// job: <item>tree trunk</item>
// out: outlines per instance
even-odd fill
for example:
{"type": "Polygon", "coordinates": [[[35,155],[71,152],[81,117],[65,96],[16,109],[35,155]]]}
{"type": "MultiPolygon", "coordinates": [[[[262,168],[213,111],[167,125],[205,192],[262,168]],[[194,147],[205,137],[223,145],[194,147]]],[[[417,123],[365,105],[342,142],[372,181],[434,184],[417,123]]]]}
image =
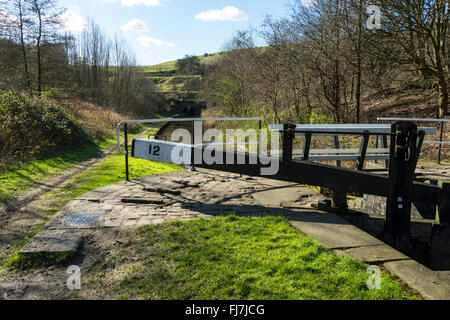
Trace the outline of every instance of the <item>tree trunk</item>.
{"type": "Polygon", "coordinates": [[[441,77],[439,80],[439,116],[442,118],[449,115],[448,110],[449,97],[448,90],[448,86],[447,82],[445,78],[441,77]]]}
{"type": "Polygon", "coordinates": [[[361,53],[362,41],[362,2],[361,0],[359,1],[358,14],[358,30],[357,55],[357,76],[356,99],[356,123],[358,123],[359,124],[361,120],[360,116],[361,104],[361,89],[362,73],[361,69],[362,61],[361,53]]]}
{"type": "Polygon", "coordinates": [[[38,75],[38,79],[37,90],[39,95],[41,94],[42,90],[42,71],[41,58],[41,54],[40,41],[38,41],[37,50],[37,61],[38,75]]]}
{"type": "Polygon", "coordinates": [[[357,82],[356,95],[356,122],[358,125],[361,121],[360,113],[361,109],[361,67],[360,60],[358,60],[357,82]]]}
{"type": "Polygon", "coordinates": [[[28,90],[31,90],[31,83],[29,71],[28,67],[28,63],[27,59],[25,42],[24,37],[24,25],[23,18],[24,20],[23,13],[22,3],[20,0],[18,3],[20,27],[20,38],[22,50],[23,59],[24,63],[24,68],[26,81],[26,85],[28,90]]]}
{"type": "Polygon", "coordinates": [[[42,71],[41,52],[41,48],[42,28],[42,17],[40,8],[38,3],[35,0],[35,9],[39,20],[38,33],[36,44],[37,54],[37,69],[38,74],[37,78],[37,88],[38,94],[40,97],[42,90],[42,71]]]}

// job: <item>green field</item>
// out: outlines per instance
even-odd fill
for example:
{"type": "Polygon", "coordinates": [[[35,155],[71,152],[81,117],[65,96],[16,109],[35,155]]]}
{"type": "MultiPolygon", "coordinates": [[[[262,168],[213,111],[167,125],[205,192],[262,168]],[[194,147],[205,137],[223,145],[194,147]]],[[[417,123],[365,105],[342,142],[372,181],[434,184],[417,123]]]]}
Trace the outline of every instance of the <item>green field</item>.
{"type": "Polygon", "coordinates": [[[154,299],[158,300],[175,299],[179,300],[278,299],[288,300],[355,299],[414,299],[418,297],[406,292],[401,283],[382,272],[380,289],[369,290],[367,286],[367,265],[353,259],[340,257],[328,250],[320,244],[296,232],[282,217],[245,217],[229,216],[210,219],[200,219],[184,222],[175,222],[143,227],[129,235],[129,240],[115,247],[102,262],[95,267],[94,274],[86,279],[82,295],[87,294],[84,298],[119,299],[154,299]]]}
{"type": "MultiPolygon", "coordinates": [[[[184,87],[188,79],[196,78],[201,80],[202,79],[201,75],[182,75],[176,74],[176,66],[177,60],[174,60],[151,66],[143,66],[139,67],[140,71],[146,73],[148,77],[153,80],[155,86],[164,94],[169,98],[173,98],[173,93],[176,92],[180,94],[186,93],[184,87]]],[[[207,65],[215,62],[219,58],[221,53],[216,53],[206,56],[198,56],[200,63],[207,65]]]]}
{"type": "MultiPolygon", "coordinates": [[[[169,61],[155,65],[151,66],[144,66],[140,67],[142,71],[150,73],[155,72],[165,72],[172,71],[176,70],[176,64],[177,60],[172,60],[174,61],[169,61]]],[[[213,53],[215,54],[211,54],[206,57],[202,55],[197,57],[199,58],[201,63],[206,64],[214,62],[217,60],[221,53],[213,53]]]]}

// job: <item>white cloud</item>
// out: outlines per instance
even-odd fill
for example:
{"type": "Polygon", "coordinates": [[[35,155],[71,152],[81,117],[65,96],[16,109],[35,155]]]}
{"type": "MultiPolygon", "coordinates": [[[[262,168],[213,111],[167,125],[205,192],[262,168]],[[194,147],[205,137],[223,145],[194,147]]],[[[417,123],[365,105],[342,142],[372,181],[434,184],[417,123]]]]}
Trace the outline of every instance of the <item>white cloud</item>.
{"type": "Polygon", "coordinates": [[[62,21],[63,25],[62,29],[69,32],[75,33],[77,34],[82,32],[86,27],[86,22],[83,17],[79,14],[79,10],[75,8],[69,8],[66,12],[61,15],[60,17],[62,21]]]}
{"type": "Polygon", "coordinates": [[[126,24],[122,26],[121,25],[121,30],[126,31],[130,31],[139,33],[144,32],[148,32],[149,30],[148,26],[147,25],[143,20],[137,19],[133,19],[126,24]]]}
{"type": "Polygon", "coordinates": [[[122,5],[131,7],[132,6],[140,5],[144,5],[148,7],[161,6],[161,3],[158,1],[160,0],[121,0],[122,5]]]}
{"type": "Polygon", "coordinates": [[[202,12],[196,15],[195,18],[196,20],[207,21],[247,21],[248,19],[247,15],[239,9],[233,6],[227,6],[220,10],[211,10],[202,12]]]}
{"type": "Polygon", "coordinates": [[[161,4],[159,0],[105,0],[103,1],[110,2],[116,2],[120,1],[123,6],[127,6],[129,7],[143,5],[148,7],[161,6],[161,4]]]}
{"type": "Polygon", "coordinates": [[[174,44],[150,37],[141,36],[137,39],[140,44],[145,47],[149,47],[153,45],[156,46],[163,46],[174,47],[174,44]]]}

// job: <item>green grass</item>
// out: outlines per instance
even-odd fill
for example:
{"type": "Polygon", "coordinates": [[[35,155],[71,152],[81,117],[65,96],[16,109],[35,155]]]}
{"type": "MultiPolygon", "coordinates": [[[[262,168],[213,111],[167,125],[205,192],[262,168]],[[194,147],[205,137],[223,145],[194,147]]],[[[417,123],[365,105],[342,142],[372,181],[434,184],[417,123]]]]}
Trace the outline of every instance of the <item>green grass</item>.
{"type": "MultiPolygon", "coordinates": [[[[119,182],[125,180],[124,155],[117,152],[94,165],[86,171],[75,178],[64,186],[46,194],[39,200],[41,204],[43,212],[47,219],[36,225],[25,238],[20,240],[13,244],[12,254],[7,258],[4,267],[9,269],[20,268],[19,257],[18,251],[31,240],[32,237],[41,231],[46,222],[56,213],[62,209],[68,202],[77,197],[101,187],[119,182]]],[[[148,175],[178,170],[182,169],[175,165],[130,158],[130,178],[136,178],[148,175]]],[[[45,176],[45,173],[41,173],[41,178],[45,176]]],[[[38,164],[42,167],[45,164],[38,164]]],[[[63,165],[59,167],[62,169],[63,165]]]]}
{"type": "MultiPolygon", "coordinates": [[[[189,92],[182,90],[186,83],[188,79],[193,78],[202,79],[202,75],[173,75],[161,76],[160,72],[172,72],[176,71],[176,66],[177,60],[172,60],[174,61],[169,61],[159,64],[151,66],[142,66],[138,67],[141,72],[147,73],[148,78],[152,80],[156,88],[157,88],[170,99],[176,97],[171,97],[169,93],[177,92],[177,94],[185,94],[189,92]]],[[[206,57],[202,55],[198,57],[201,63],[206,65],[211,64],[217,61],[220,57],[220,53],[210,54],[206,57]]],[[[192,90],[188,93],[194,93],[192,90]]]]}
{"type": "Polygon", "coordinates": [[[89,297],[132,299],[203,299],[207,300],[222,299],[280,299],[287,300],[310,299],[408,299],[419,298],[410,294],[403,288],[402,284],[382,271],[381,290],[369,290],[366,285],[368,277],[367,265],[353,259],[340,257],[329,251],[325,247],[298,233],[282,217],[243,217],[229,216],[210,219],[201,219],[184,222],[176,222],[142,227],[130,235],[128,242],[116,246],[103,262],[96,266],[96,271],[86,279],[84,290],[88,290],[89,297]]]}
{"type": "MultiPolygon", "coordinates": [[[[16,193],[23,191],[36,185],[52,177],[62,173],[74,165],[92,158],[99,155],[102,151],[114,146],[116,142],[116,136],[109,136],[102,140],[95,143],[86,144],[58,155],[42,159],[37,159],[26,163],[22,163],[3,171],[0,171],[0,203],[16,193]]],[[[140,126],[130,130],[130,139],[144,130],[149,129],[151,126],[140,126]]]]}
{"type": "Polygon", "coordinates": [[[114,137],[109,137],[96,144],[93,143],[84,145],[78,148],[65,152],[60,155],[55,156],[44,159],[37,159],[8,169],[0,173],[0,202],[9,196],[33,186],[51,177],[61,173],[70,167],[76,164],[90,159],[100,154],[101,150],[105,149],[113,145],[115,141],[114,137]]]}
{"type": "Polygon", "coordinates": [[[174,61],[170,61],[162,63],[157,65],[149,66],[144,66],[140,67],[141,70],[145,72],[164,72],[171,71],[175,70],[176,60],[172,60],[174,61]]]}
{"type": "MultiPolygon", "coordinates": [[[[125,160],[123,155],[118,152],[94,165],[87,171],[80,175],[63,187],[48,195],[51,197],[57,197],[61,199],[72,199],[82,195],[88,192],[104,186],[116,183],[125,180],[125,160]]],[[[130,178],[132,179],[148,175],[149,175],[179,170],[182,168],[176,165],[132,158],[130,156],[129,160],[130,178]]]]}

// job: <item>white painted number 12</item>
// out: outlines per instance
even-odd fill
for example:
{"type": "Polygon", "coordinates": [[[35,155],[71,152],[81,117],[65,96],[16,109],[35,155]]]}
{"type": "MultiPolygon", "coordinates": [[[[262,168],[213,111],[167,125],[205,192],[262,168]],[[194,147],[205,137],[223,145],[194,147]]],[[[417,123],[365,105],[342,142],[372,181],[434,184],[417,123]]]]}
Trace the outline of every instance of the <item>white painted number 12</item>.
{"type": "Polygon", "coordinates": [[[149,148],[149,154],[155,156],[159,157],[160,155],[160,147],[158,146],[152,146],[150,143],[149,148]]]}

